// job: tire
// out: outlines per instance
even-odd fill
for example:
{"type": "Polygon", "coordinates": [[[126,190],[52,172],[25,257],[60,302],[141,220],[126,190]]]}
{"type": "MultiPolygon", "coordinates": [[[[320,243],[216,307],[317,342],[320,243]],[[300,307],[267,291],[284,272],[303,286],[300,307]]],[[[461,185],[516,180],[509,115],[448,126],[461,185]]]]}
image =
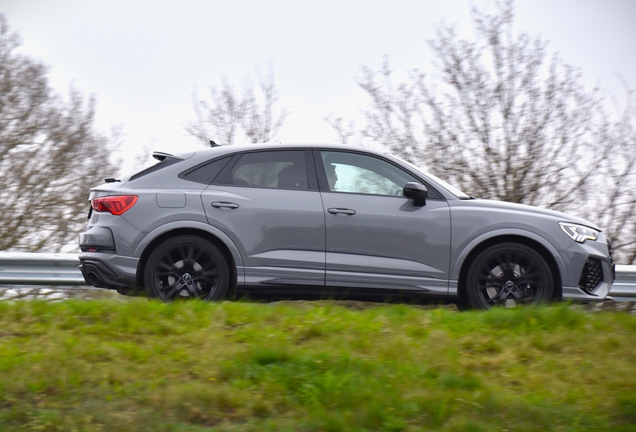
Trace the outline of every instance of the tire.
{"type": "Polygon", "coordinates": [[[181,300],[199,299],[206,301],[224,300],[230,284],[230,276],[227,262],[218,248],[207,240],[194,236],[186,235],[169,239],[159,245],[150,255],[144,271],[144,284],[149,298],[156,298],[168,303],[181,300]]]}
{"type": "Polygon", "coordinates": [[[512,304],[527,304],[534,305],[547,302],[551,299],[554,287],[552,273],[545,259],[533,249],[523,244],[511,243],[501,243],[489,247],[483,251],[473,260],[468,271],[466,284],[468,300],[473,308],[484,309],[512,304]]]}

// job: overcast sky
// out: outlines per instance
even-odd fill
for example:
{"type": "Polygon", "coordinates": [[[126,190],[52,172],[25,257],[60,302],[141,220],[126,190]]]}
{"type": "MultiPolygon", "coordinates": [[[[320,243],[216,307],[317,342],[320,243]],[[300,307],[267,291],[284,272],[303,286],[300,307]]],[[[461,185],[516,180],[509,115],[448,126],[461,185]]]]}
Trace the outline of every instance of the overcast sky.
{"type": "MultiPolygon", "coordinates": [[[[379,69],[385,54],[389,56],[391,67],[402,78],[410,68],[430,72],[432,56],[426,41],[435,38],[435,29],[440,22],[457,23],[462,34],[471,37],[470,8],[473,3],[494,10],[494,2],[461,0],[337,0],[313,1],[287,0],[164,1],[152,0],[0,0],[0,12],[5,13],[12,29],[20,33],[23,43],[20,51],[40,59],[51,67],[50,80],[58,91],[65,95],[71,83],[85,94],[95,94],[97,101],[97,126],[107,132],[111,126],[121,126],[125,134],[125,145],[131,155],[148,144],[155,150],[174,152],[200,145],[184,131],[184,125],[194,119],[191,95],[195,87],[205,97],[209,85],[219,86],[223,76],[236,85],[248,74],[253,77],[256,64],[265,73],[271,61],[280,95],[279,107],[287,106],[291,112],[284,125],[282,140],[286,142],[333,142],[337,136],[323,118],[331,113],[347,118],[356,118],[369,101],[355,83],[363,64],[379,69]]],[[[632,89],[636,89],[636,0],[517,0],[516,5],[516,27],[550,41],[549,52],[558,52],[565,62],[582,68],[586,87],[600,86],[623,103],[624,91],[617,74],[621,75],[632,89]]]]}

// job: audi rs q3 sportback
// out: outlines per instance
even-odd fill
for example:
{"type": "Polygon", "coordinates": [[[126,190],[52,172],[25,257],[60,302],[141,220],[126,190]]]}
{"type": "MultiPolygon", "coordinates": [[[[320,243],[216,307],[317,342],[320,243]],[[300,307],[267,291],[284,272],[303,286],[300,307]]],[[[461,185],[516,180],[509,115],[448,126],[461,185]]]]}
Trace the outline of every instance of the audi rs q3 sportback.
{"type": "Polygon", "coordinates": [[[502,304],[534,304],[560,298],[601,302],[609,293],[615,275],[610,244],[599,228],[591,222],[566,214],[529,206],[471,198],[454,187],[400,159],[381,152],[339,145],[264,145],[220,146],[182,154],[153,153],[159,163],[124,179],[107,179],[105,184],[91,190],[88,228],[79,236],[81,270],[88,284],[128,294],[142,287],[149,297],[168,302],[183,299],[221,300],[239,289],[259,290],[265,293],[286,288],[301,292],[312,289],[408,292],[429,296],[465,299],[474,307],[483,309],[502,304]]]}

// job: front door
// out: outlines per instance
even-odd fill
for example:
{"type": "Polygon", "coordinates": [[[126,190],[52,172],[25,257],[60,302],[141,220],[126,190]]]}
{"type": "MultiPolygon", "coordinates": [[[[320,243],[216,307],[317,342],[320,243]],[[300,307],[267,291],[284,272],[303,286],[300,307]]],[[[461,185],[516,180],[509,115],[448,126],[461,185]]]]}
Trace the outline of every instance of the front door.
{"type": "Polygon", "coordinates": [[[402,197],[402,186],[409,181],[422,182],[409,173],[383,158],[351,152],[330,151],[320,151],[316,162],[322,162],[328,185],[321,184],[321,193],[325,211],[326,233],[326,286],[366,287],[413,290],[446,295],[448,291],[450,252],[450,213],[448,204],[443,198],[432,191],[424,206],[415,206],[413,200],[402,197]]]}

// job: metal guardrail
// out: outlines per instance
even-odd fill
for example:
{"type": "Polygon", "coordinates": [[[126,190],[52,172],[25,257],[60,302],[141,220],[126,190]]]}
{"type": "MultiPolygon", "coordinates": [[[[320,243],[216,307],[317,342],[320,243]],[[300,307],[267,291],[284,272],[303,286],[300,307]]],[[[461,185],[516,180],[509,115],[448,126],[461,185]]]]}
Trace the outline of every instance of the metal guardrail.
{"type": "Polygon", "coordinates": [[[615,300],[636,300],[636,265],[616,265],[616,278],[610,292],[610,296],[614,297],[615,300]]]}
{"type": "Polygon", "coordinates": [[[59,286],[88,286],[85,281],[79,269],[79,259],[77,254],[61,253],[6,253],[0,253],[0,285],[20,285],[29,286],[36,285],[59,286]]]}
{"type": "MultiPolygon", "coordinates": [[[[78,267],[79,259],[77,254],[61,253],[10,253],[2,252],[0,256],[0,286],[5,285],[12,286],[19,285],[26,286],[43,285],[47,286],[70,287],[88,287],[78,267]]],[[[618,300],[636,300],[636,265],[616,265],[616,280],[609,295],[618,300]]]]}

